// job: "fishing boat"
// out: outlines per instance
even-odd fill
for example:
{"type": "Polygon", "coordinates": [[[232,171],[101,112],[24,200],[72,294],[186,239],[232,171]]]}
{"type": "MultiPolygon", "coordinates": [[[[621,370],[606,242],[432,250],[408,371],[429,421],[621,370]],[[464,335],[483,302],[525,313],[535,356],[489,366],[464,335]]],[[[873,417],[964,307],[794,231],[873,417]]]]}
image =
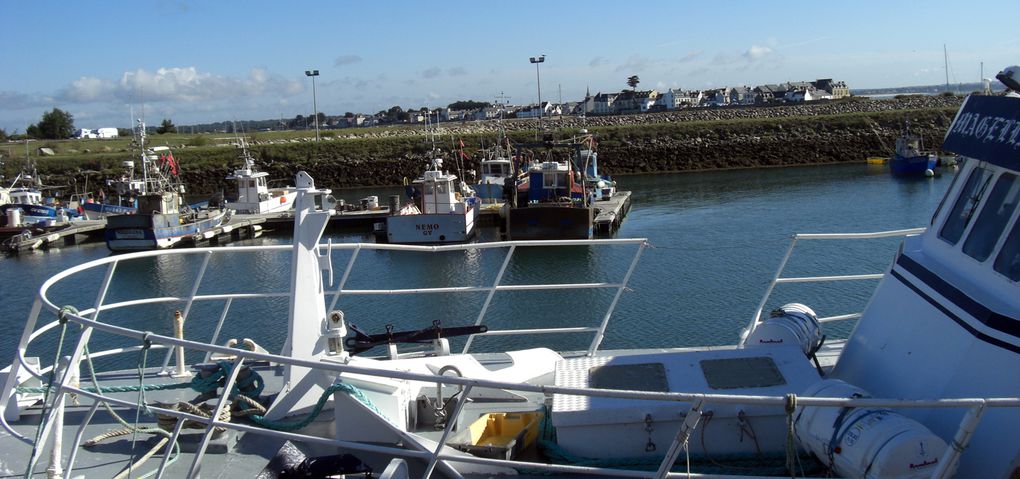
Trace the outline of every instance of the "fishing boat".
{"type": "Polygon", "coordinates": [[[293,187],[277,188],[269,188],[267,183],[269,174],[256,168],[254,158],[251,154],[243,137],[239,142],[241,153],[242,166],[225,179],[234,182],[235,189],[232,196],[226,200],[226,207],[234,212],[244,214],[259,214],[278,213],[293,210],[293,204],[296,193],[293,187]]]}
{"type": "Polygon", "coordinates": [[[525,176],[516,183],[516,195],[505,208],[506,226],[506,238],[512,240],[582,239],[591,237],[595,212],[594,202],[605,195],[611,195],[610,188],[597,188],[597,176],[589,175],[589,171],[597,171],[593,139],[587,135],[579,139],[573,139],[565,143],[554,143],[541,146],[552,146],[546,152],[545,158],[533,157],[526,169],[525,176]]]}
{"type": "Polygon", "coordinates": [[[900,176],[933,176],[938,168],[938,156],[923,149],[922,139],[918,135],[910,133],[909,130],[896,140],[895,151],[888,163],[892,174],[900,176]]]}
{"type": "Polygon", "coordinates": [[[5,188],[2,194],[5,201],[0,204],[0,215],[3,219],[5,226],[13,228],[24,226],[38,226],[49,227],[65,225],[70,221],[78,217],[78,213],[57,203],[53,198],[45,198],[43,192],[45,188],[35,166],[34,162],[27,159],[22,170],[9,187],[5,188]]]}
{"type": "Polygon", "coordinates": [[[485,204],[503,203],[505,199],[505,187],[508,181],[513,182],[516,176],[512,159],[512,154],[508,143],[501,142],[501,146],[497,146],[482,153],[483,155],[479,162],[481,173],[477,182],[473,186],[476,196],[485,204]]]}
{"type": "Polygon", "coordinates": [[[213,208],[197,208],[185,204],[183,197],[186,188],[180,181],[178,164],[168,146],[145,147],[145,124],[139,120],[139,145],[142,152],[144,188],[136,198],[137,212],[108,216],[104,234],[107,246],[112,251],[127,251],[169,248],[188,238],[194,238],[221,225],[228,217],[229,209],[213,208]]]}
{"type": "MultiPolygon", "coordinates": [[[[6,371],[2,402],[4,468],[29,477],[45,469],[52,475],[191,477],[321,477],[353,473],[387,478],[524,476],[684,477],[691,472],[742,478],[754,473],[782,477],[1014,477],[1018,472],[1018,447],[1010,438],[1020,426],[1020,385],[1011,373],[1020,367],[1020,162],[1007,137],[989,140],[972,125],[1020,122],[1020,98],[971,96],[963,103],[943,147],[968,158],[927,228],[870,233],[796,235],[735,345],[682,348],[602,348],[613,311],[626,307],[628,285],[648,244],[642,239],[523,241],[433,246],[319,243],[336,202],[305,173],[298,173],[294,245],[180,250],[111,256],[71,268],[44,283],[26,321],[14,363],[6,371]],[[787,275],[797,244],[904,237],[884,273],[787,275]],[[864,311],[824,314],[824,304],[778,302],[773,293],[787,284],[818,283],[822,289],[861,281],[879,281],[864,311]],[[290,254],[290,282],[270,291],[258,280],[251,291],[223,288],[210,264],[256,265],[259,255],[290,254]],[[562,305],[601,292],[606,310],[589,325],[561,325],[562,310],[547,309],[533,319],[517,312],[533,293],[536,307],[557,291],[567,296],[562,305]],[[187,285],[180,293],[150,296],[117,280],[117,272],[153,262],[175,266],[174,283],[187,285]],[[528,267],[544,270],[543,253],[578,257],[582,269],[613,267],[577,282],[522,281],[528,267]],[[389,263],[413,264],[447,283],[397,285],[377,272],[357,268],[359,257],[391,254],[389,263]],[[257,305],[287,297],[287,319],[266,335],[228,341],[219,334],[229,324],[273,321],[257,305]],[[424,295],[422,317],[431,323],[401,331],[384,304],[411,295],[424,295]],[[94,296],[69,299],[60,285],[99,278],[94,296]],[[501,325],[487,321],[501,303],[511,305],[510,320],[501,325]],[[576,335],[574,348],[552,348],[552,337],[576,335]],[[496,274],[479,262],[486,253],[495,254],[496,274]],[[478,310],[468,313],[461,298],[474,294],[478,310]],[[534,340],[524,349],[505,347],[516,339],[534,340]],[[263,348],[285,329],[282,347],[263,348]],[[153,318],[173,319],[174,327],[157,328],[153,318]],[[472,264],[489,274],[469,275],[472,264]]],[[[699,317],[679,303],[655,322],[699,317]]]]}
{"type": "MultiPolygon", "coordinates": [[[[125,215],[137,213],[138,203],[137,198],[146,193],[146,187],[148,183],[144,177],[139,177],[136,172],[134,160],[127,160],[122,162],[123,171],[118,178],[106,180],[106,189],[101,189],[97,200],[94,196],[78,202],[83,215],[90,220],[96,220],[115,215],[125,215]]],[[[142,173],[149,172],[148,158],[157,154],[153,151],[147,152],[143,149],[140,153],[139,159],[142,163],[142,173]]]]}
{"type": "Polygon", "coordinates": [[[409,201],[386,217],[384,223],[376,228],[376,237],[389,243],[412,244],[419,243],[438,244],[464,242],[470,240],[474,234],[479,211],[479,200],[461,183],[461,192],[457,190],[457,175],[442,170],[443,160],[434,153],[430,160],[430,166],[423,174],[408,185],[409,201]]]}

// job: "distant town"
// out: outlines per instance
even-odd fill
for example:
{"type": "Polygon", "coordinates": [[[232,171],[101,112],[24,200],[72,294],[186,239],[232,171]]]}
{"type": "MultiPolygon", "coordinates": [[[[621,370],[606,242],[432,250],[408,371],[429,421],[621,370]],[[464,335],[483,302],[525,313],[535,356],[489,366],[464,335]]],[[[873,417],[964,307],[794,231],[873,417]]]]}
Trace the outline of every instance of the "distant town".
{"type": "MultiPolygon", "coordinates": [[[[502,102],[457,101],[446,107],[407,109],[397,106],[371,114],[347,112],[342,115],[332,115],[318,111],[318,127],[324,130],[433,122],[462,122],[501,119],[570,116],[601,116],[651,113],[690,108],[709,108],[746,106],[761,106],[842,99],[852,95],[846,82],[830,79],[817,79],[813,81],[795,81],[751,87],[745,86],[724,87],[700,90],[669,89],[662,91],[654,90],[640,90],[635,88],[609,93],[587,91],[585,97],[579,101],[557,102],[548,101],[519,105],[502,102]]],[[[241,123],[244,131],[300,130],[315,128],[315,116],[298,115],[292,118],[222,122],[174,127],[168,118],[161,127],[149,126],[154,131],[169,127],[185,133],[233,132],[237,123],[241,123]]],[[[854,95],[889,95],[914,93],[933,94],[949,91],[956,93],[965,93],[981,90],[982,84],[935,85],[853,91],[854,95]]],[[[130,130],[106,128],[76,130],[77,138],[107,138],[130,135],[130,130]]]]}

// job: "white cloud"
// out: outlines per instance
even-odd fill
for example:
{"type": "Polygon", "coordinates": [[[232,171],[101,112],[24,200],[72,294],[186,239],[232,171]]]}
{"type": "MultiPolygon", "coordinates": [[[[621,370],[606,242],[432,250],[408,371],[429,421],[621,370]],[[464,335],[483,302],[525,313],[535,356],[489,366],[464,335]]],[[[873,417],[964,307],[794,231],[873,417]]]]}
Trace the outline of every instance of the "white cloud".
{"type": "Polygon", "coordinates": [[[772,55],[775,51],[771,48],[766,46],[753,45],[741,55],[749,62],[754,62],[762,60],[772,55]]]}
{"type": "Polygon", "coordinates": [[[62,101],[81,103],[112,101],[180,102],[191,103],[244,99],[269,95],[280,96],[293,96],[301,93],[306,89],[300,80],[286,79],[259,68],[252,68],[246,77],[240,78],[216,75],[201,72],[194,66],[161,68],[153,72],[143,69],[124,72],[117,81],[92,77],[81,77],[63,89],[56,97],[62,101]]]}

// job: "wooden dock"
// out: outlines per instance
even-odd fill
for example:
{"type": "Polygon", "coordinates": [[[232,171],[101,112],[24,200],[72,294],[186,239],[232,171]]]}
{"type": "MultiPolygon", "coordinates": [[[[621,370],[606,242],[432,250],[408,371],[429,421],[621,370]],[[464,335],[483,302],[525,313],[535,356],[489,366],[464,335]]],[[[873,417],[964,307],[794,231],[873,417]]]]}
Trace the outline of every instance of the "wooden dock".
{"type": "Polygon", "coordinates": [[[593,222],[593,233],[596,235],[609,235],[616,231],[629,211],[631,206],[631,191],[617,191],[610,199],[596,201],[593,206],[595,207],[595,214],[593,222]]]}
{"type": "Polygon", "coordinates": [[[2,246],[4,250],[13,253],[23,252],[45,247],[60,242],[60,244],[69,245],[77,244],[84,241],[102,238],[106,224],[106,220],[83,220],[81,221],[74,221],[64,225],[42,229],[26,227],[21,233],[12,236],[3,242],[2,246]]]}

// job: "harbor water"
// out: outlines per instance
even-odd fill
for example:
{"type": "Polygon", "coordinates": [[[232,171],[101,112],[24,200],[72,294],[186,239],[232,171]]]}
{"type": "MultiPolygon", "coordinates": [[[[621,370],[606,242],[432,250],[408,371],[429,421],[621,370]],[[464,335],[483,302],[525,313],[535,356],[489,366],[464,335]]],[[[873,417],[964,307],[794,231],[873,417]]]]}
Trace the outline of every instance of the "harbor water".
{"type": "MultiPolygon", "coordinates": [[[[601,348],[662,347],[734,344],[742,327],[750,320],[794,233],[868,232],[926,226],[955,175],[951,170],[936,178],[898,179],[880,165],[841,165],[618,177],[618,189],[633,191],[633,208],[615,237],[650,239],[611,321],[601,348]]],[[[396,288],[491,283],[502,261],[503,251],[483,251],[412,260],[405,253],[363,252],[348,288],[396,288]]],[[[111,255],[102,243],[55,248],[0,258],[0,324],[7,335],[0,343],[0,359],[11,360],[35,294],[47,278],[71,266],[111,255]]],[[[396,330],[425,328],[438,319],[444,327],[474,323],[485,294],[436,298],[413,295],[379,298],[370,306],[353,297],[343,297],[339,303],[349,322],[370,333],[382,332],[388,323],[396,330]]],[[[612,292],[598,291],[555,297],[516,292],[499,295],[485,321],[497,329],[597,325],[612,299],[612,292]]],[[[522,251],[508,271],[505,283],[524,282],[556,283],[606,281],[621,278],[631,257],[618,246],[608,253],[583,247],[566,247],[553,252],[522,251]]],[[[787,276],[875,273],[889,267],[899,239],[803,245],[789,266],[787,276]]],[[[107,302],[150,296],[187,296],[194,284],[198,257],[149,259],[119,267],[107,302]]],[[[290,266],[287,252],[259,254],[244,261],[230,261],[230,255],[212,261],[199,293],[254,291],[286,291],[290,266]]],[[[278,297],[234,305],[224,337],[254,337],[271,352],[280,351],[286,326],[287,299],[278,297]]],[[[808,303],[823,317],[862,310],[876,282],[852,286],[830,284],[791,286],[780,289],[768,308],[792,301],[808,303]]],[[[127,313],[111,312],[103,319],[138,329],[168,334],[172,312],[153,305],[127,313]]],[[[92,306],[102,275],[101,271],[62,284],[51,295],[57,304],[92,306]]],[[[197,304],[189,314],[188,335],[208,339],[223,304],[197,304]]],[[[369,232],[328,230],[324,242],[374,242],[369,232]]],[[[520,338],[478,340],[477,349],[531,346],[520,338]]],[[[290,235],[267,235],[223,246],[288,244],[290,235]]],[[[580,338],[542,338],[566,348],[585,349],[592,336],[580,338]]],[[[348,253],[334,253],[335,277],[341,276],[348,253]]],[[[480,240],[495,240],[499,234],[492,227],[482,232],[480,240]]],[[[836,326],[829,337],[845,335],[852,325],[836,326]]]]}

